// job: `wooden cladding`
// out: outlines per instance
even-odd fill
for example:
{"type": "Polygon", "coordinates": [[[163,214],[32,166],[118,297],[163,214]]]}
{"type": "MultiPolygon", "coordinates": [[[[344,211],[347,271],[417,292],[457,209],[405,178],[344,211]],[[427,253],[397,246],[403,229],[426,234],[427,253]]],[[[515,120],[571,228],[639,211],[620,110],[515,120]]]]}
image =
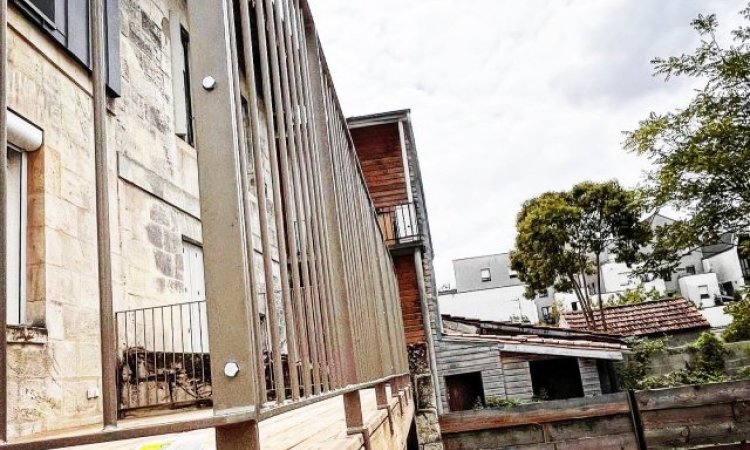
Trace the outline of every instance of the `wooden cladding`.
{"type": "Polygon", "coordinates": [[[368,188],[376,208],[390,207],[408,203],[408,195],[398,123],[386,124],[352,129],[351,132],[368,188]]]}
{"type": "Polygon", "coordinates": [[[396,269],[402,311],[407,344],[412,344],[423,343],[426,339],[420,302],[420,295],[413,255],[407,254],[394,257],[394,262],[396,269]]]}

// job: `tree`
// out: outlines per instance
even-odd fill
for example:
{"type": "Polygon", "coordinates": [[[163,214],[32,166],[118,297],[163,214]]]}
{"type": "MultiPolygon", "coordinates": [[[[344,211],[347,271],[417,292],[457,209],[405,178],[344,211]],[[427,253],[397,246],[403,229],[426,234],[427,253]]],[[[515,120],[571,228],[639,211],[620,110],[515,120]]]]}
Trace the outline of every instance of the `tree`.
{"type": "Polygon", "coordinates": [[[517,229],[516,248],[511,254],[511,266],[527,286],[527,297],[531,298],[546,291],[550,285],[559,291],[574,292],[581,305],[587,324],[593,328],[597,328],[593,305],[587,290],[587,278],[595,275],[600,309],[599,320],[602,328],[606,330],[606,323],[601,295],[601,278],[599,268],[604,252],[613,254],[621,262],[632,264],[638,260],[641,248],[649,242],[650,228],[639,220],[641,209],[634,193],[621,187],[615,180],[603,183],[583,182],[566,192],[548,192],[525,202],[517,218],[517,229]]]}
{"type": "MultiPolygon", "coordinates": [[[[662,114],[653,113],[634,131],[626,133],[625,149],[647,157],[653,164],[653,170],[648,174],[644,191],[648,205],[654,209],[670,206],[685,214],[685,218],[655,231],[653,251],[644,267],[660,275],[671,272],[685,250],[717,241],[726,233],[743,234],[750,228],[750,111],[750,27],[745,25],[733,30],[731,44],[722,48],[715,38],[718,22],[715,15],[701,15],[691,23],[702,40],[694,52],[666,58],[654,58],[655,76],[663,76],[667,81],[675,77],[695,78],[704,83],[686,107],[662,114]]],[[[740,13],[750,23],[750,6],[740,13]]]]}

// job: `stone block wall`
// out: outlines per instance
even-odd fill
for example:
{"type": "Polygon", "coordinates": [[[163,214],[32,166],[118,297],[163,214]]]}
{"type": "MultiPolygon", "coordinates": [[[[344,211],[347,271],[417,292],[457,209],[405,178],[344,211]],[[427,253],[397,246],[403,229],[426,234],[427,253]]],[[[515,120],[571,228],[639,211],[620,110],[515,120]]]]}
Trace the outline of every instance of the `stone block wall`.
{"type": "MultiPolygon", "coordinates": [[[[44,146],[28,155],[27,322],[35,331],[35,339],[12,338],[9,345],[10,435],[18,436],[100,422],[101,398],[91,393],[101,392],[94,171],[93,114],[89,72],[12,5],[9,25],[9,107],[44,131],[44,146]]],[[[183,27],[187,28],[186,0],[120,0],[120,44],[122,87],[121,98],[108,100],[109,187],[115,311],[186,302],[183,241],[201,244],[200,200],[197,160],[197,151],[174,134],[174,122],[169,23],[170,11],[178,11],[183,27]]],[[[256,251],[256,283],[264,284],[256,200],[252,228],[256,251]]],[[[270,186],[267,136],[261,137],[264,144],[263,173],[270,186]]],[[[277,235],[272,221],[269,229],[273,242],[277,235]]],[[[265,207],[272,215],[274,206],[271,200],[265,207]]],[[[277,248],[272,248],[273,258],[277,260],[277,248]]]]}

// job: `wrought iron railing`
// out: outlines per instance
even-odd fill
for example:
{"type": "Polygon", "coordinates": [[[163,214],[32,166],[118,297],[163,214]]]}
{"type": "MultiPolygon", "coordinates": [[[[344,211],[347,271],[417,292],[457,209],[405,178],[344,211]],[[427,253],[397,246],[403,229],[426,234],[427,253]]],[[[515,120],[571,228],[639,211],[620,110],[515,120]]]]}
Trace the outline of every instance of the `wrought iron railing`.
{"type": "Polygon", "coordinates": [[[395,246],[419,243],[422,239],[415,203],[409,203],[392,206],[377,208],[377,217],[384,239],[389,246],[395,246]]]}
{"type": "Polygon", "coordinates": [[[129,411],[145,408],[198,404],[210,404],[211,394],[211,379],[207,322],[205,301],[200,301],[116,312],[116,323],[119,352],[118,357],[118,409],[122,417],[129,411]]]}

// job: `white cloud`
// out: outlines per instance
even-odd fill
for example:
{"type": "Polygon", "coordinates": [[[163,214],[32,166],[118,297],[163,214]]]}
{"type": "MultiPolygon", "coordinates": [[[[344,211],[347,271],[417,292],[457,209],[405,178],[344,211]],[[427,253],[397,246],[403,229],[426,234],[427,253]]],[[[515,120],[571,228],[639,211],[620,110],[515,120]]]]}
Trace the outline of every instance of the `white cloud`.
{"type": "Polygon", "coordinates": [[[698,40],[688,23],[699,13],[717,12],[725,27],[738,23],[737,13],[745,4],[744,0],[388,0],[313,0],[312,10],[345,113],[350,116],[411,107],[426,192],[436,255],[437,282],[441,284],[452,280],[452,258],[507,251],[513,245],[515,217],[522,201],[547,190],[567,188],[579,181],[615,178],[628,185],[636,184],[647,162],[621,150],[622,131],[632,129],[651,111],[665,111],[685,103],[694,85],[683,81],[665,82],[651,77],[650,60],[656,56],[668,56],[693,49],[698,40]]]}

